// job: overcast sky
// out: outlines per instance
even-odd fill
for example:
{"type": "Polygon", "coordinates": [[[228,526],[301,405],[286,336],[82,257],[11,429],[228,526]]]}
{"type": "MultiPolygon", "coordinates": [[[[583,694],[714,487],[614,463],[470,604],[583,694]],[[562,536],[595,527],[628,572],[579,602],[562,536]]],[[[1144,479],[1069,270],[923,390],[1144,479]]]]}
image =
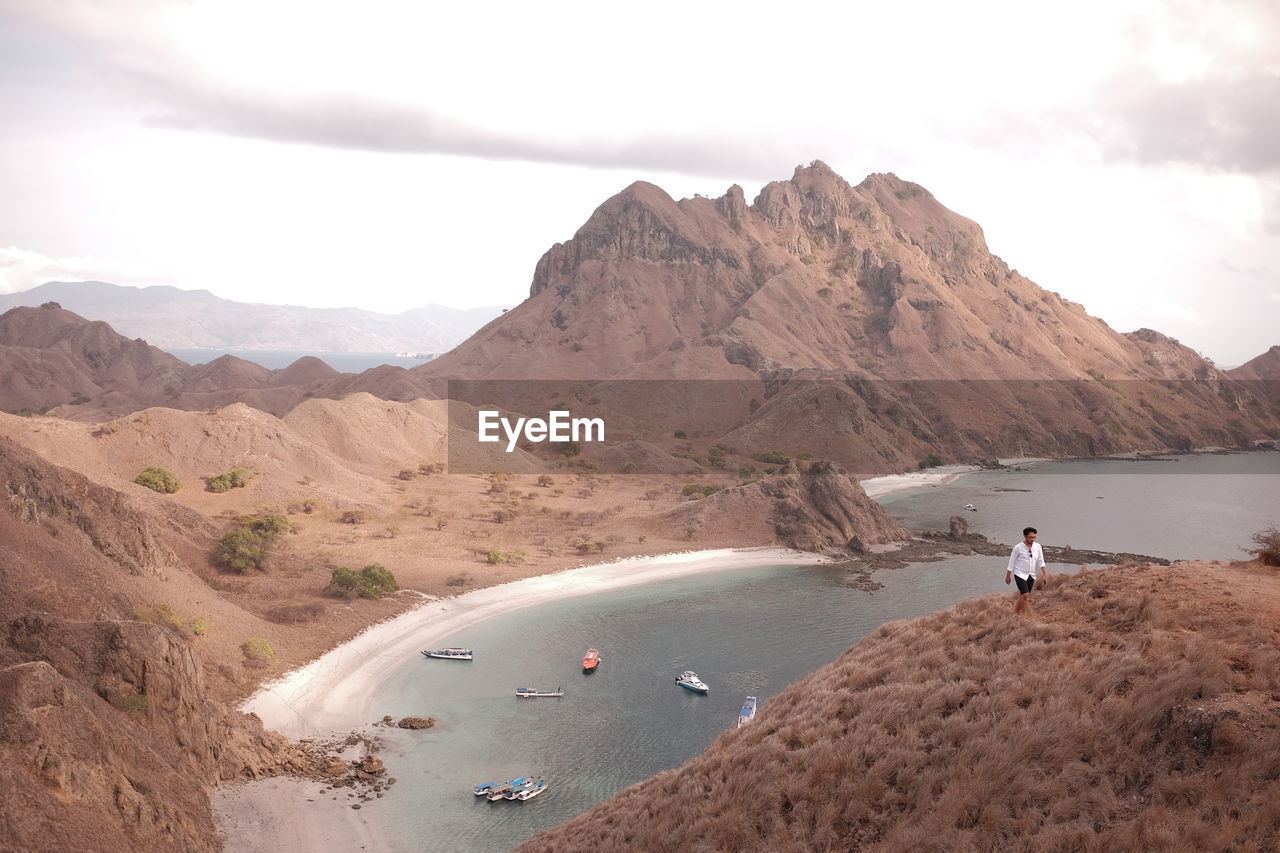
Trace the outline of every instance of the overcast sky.
{"type": "Polygon", "coordinates": [[[638,178],[658,184],[674,196],[719,195],[736,181],[752,196],[767,180],[788,178],[796,165],[820,157],[855,184],[872,171],[890,171],[928,187],[944,204],[982,224],[992,250],[1034,281],[1082,304],[1122,332],[1146,325],[1166,332],[1229,367],[1280,343],[1280,2],[1123,2],[673,3],[551,3],[293,2],[289,0],[0,0],[0,293],[55,279],[203,287],[232,299],[396,311],[432,302],[464,307],[517,302],[525,297],[536,260],[553,242],[567,240],[600,202],[638,178]]]}

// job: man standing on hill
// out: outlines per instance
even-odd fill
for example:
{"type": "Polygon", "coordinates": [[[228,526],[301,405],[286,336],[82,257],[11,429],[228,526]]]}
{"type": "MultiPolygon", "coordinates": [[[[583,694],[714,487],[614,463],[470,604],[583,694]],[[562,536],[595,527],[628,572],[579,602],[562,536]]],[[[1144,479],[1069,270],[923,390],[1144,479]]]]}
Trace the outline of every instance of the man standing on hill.
{"type": "Polygon", "coordinates": [[[1013,547],[1009,559],[1005,580],[1006,585],[1016,579],[1019,594],[1014,609],[1015,613],[1020,614],[1029,611],[1029,596],[1035,583],[1038,569],[1044,570],[1044,578],[1049,577],[1041,546],[1036,542],[1037,532],[1034,527],[1026,527],[1023,531],[1024,540],[1013,547]]]}

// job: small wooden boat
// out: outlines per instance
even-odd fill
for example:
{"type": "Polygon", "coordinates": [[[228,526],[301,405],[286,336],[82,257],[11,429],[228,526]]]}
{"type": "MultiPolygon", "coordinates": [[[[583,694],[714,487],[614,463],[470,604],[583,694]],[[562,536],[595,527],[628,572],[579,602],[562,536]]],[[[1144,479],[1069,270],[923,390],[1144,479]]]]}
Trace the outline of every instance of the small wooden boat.
{"type": "Polygon", "coordinates": [[[541,697],[561,697],[564,695],[562,687],[559,687],[554,690],[539,690],[534,688],[518,687],[515,692],[518,697],[526,698],[541,697]]]}
{"type": "Polygon", "coordinates": [[[503,799],[508,791],[517,786],[522,785],[529,781],[528,776],[523,776],[505,783],[490,786],[484,793],[491,802],[503,799]]]}
{"type": "Polygon", "coordinates": [[[528,780],[527,777],[520,777],[505,783],[487,783],[475,786],[472,792],[477,796],[487,796],[493,791],[500,788],[505,789],[516,784],[522,784],[528,780]]]}
{"type": "Polygon", "coordinates": [[[473,660],[473,653],[471,649],[457,648],[448,648],[431,651],[424,650],[420,653],[429,658],[456,660],[464,660],[469,661],[473,660]]]}
{"type": "Polygon", "coordinates": [[[516,798],[522,801],[531,799],[544,792],[547,788],[547,783],[541,777],[533,782],[526,788],[517,794],[516,798]]]}
{"type": "Polygon", "coordinates": [[[754,719],[757,709],[757,698],[754,696],[748,696],[745,701],[739,714],[737,726],[740,728],[749,722],[754,719]]]}
{"type": "Polygon", "coordinates": [[[584,673],[591,673],[595,671],[601,660],[599,650],[592,648],[587,651],[582,664],[584,673]]]}
{"type": "Polygon", "coordinates": [[[699,678],[693,671],[684,671],[675,681],[675,683],[691,691],[703,694],[707,694],[710,688],[703,682],[699,678]]]}

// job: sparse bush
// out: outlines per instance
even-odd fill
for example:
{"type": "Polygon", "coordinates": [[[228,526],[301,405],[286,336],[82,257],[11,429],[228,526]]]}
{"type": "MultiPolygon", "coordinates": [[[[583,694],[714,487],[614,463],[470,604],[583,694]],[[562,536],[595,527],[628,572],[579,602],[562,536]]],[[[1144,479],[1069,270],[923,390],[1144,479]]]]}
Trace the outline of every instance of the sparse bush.
{"type": "Polygon", "coordinates": [[[198,637],[205,636],[209,630],[208,622],[202,617],[196,617],[190,622],[189,627],[193,634],[198,637]]]}
{"type": "Polygon", "coordinates": [[[269,660],[274,657],[274,651],[270,644],[266,639],[257,637],[247,639],[241,646],[242,652],[248,661],[260,662],[264,662],[269,660]]]}
{"type": "Polygon", "coordinates": [[[346,567],[337,567],[332,573],[330,582],[325,589],[326,593],[342,597],[348,597],[354,593],[364,598],[377,599],[399,589],[393,574],[382,566],[368,565],[358,572],[346,567]]]}
{"type": "Polygon", "coordinates": [[[524,559],[524,553],[518,550],[504,551],[497,549],[491,549],[487,552],[486,559],[489,564],[498,564],[510,562],[518,562],[524,559]]]}
{"type": "Polygon", "coordinates": [[[469,575],[465,573],[450,575],[445,582],[446,587],[464,587],[470,584],[471,580],[469,575]]]}
{"type": "Polygon", "coordinates": [[[153,466],[144,469],[135,479],[136,483],[157,492],[167,494],[176,493],[181,487],[181,483],[177,475],[167,469],[153,466]]]}
{"type": "Polygon", "coordinates": [[[682,440],[687,438],[686,432],[682,429],[678,429],[674,431],[673,436],[674,438],[682,440]]]}
{"type": "Polygon", "coordinates": [[[555,484],[552,477],[544,474],[537,477],[536,485],[540,487],[549,487],[555,484]]]}
{"type": "Polygon", "coordinates": [[[715,484],[687,484],[681,491],[682,495],[686,497],[704,497],[713,494],[723,488],[715,484]]]}
{"type": "Polygon", "coordinates": [[[207,482],[209,490],[216,493],[223,493],[233,488],[242,488],[248,485],[254,476],[251,470],[243,468],[237,468],[227,472],[207,478],[207,482]]]}
{"type": "Polygon", "coordinates": [[[773,450],[759,453],[754,456],[755,460],[765,464],[778,465],[785,465],[790,461],[790,457],[784,452],[777,450],[773,450]]]}
{"type": "Polygon", "coordinates": [[[397,478],[403,481],[408,481],[414,479],[416,472],[410,469],[403,469],[397,474],[397,478]]]}
{"type": "Polygon", "coordinates": [[[133,693],[117,697],[112,703],[117,708],[127,713],[137,716],[145,716],[149,708],[149,698],[146,694],[140,693],[133,693]]]}
{"type": "Polygon", "coordinates": [[[1264,565],[1280,567],[1280,529],[1273,525],[1255,534],[1252,539],[1259,547],[1250,551],[1255,557],[1261,560],[1264,565]]]}
{"type": "Polygon", "coordinates": [[[399,587],[392,573],[383,567],[376,565],[371,565],[363,568],[360,573],[360,593],[361,597],[372,599],[379,599],[384,595],[397,591],[399,587]]]}
{"type": "Polygon", "coordinates": [[[930,454],[919,462],[919,467],[921,470],[929,468],[940,467],[944,462],[938,454],[930,454]]]}
{"type": "Polygon", "coordinates": [[[293,529],[286,516],[276,513],[254,516],[241,516],[235,519],[231,528],[222,536],[214,550],[214,561],[223,567],[242,573],[249,569],[263,569],[272,547],[279,535],[293,529]]]}
{"type": "Polygon", "coordinates": [[[363,510],[349,510],[342,513],[339,518],[339,522],[353,525],[366,523],[368,516],[363,510]]]}

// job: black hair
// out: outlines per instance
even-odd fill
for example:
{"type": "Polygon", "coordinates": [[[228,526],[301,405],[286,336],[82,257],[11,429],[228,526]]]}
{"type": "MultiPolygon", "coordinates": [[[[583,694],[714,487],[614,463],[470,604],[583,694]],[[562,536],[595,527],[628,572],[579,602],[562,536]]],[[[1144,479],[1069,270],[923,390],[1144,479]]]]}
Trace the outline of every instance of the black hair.
{"type": "Polygon", "coordinates": [[[1022,530],[1024,537],[1030,533],[1038,533],[1037,529],[1029,526],[1022,530]]]}

